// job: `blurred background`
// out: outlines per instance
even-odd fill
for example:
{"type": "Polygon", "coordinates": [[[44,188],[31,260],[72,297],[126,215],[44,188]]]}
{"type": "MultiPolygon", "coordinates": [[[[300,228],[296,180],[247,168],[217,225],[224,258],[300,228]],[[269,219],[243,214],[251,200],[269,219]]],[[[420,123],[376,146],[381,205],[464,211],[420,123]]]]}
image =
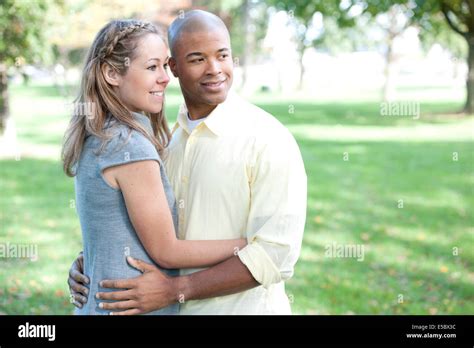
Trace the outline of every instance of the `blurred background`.
{"type": "MultiPolygon", "coordinates": [[[[60,158],[62,137],[72,111],[72,103],[77,93],[83,56],[98,30],[113,18],[139,18],[153,22],[164,29],[183,11],[202,8],[221,16],[231,33],[235,70],[234,90],[279,119],[294,135],[300,147],[308,176],[308,208],[303,248],[293,278],[287,282],[287,293],[295,314],[472,314],[474,310],[474,194],[473,115],[474,107],[474,10],[471,0],[411,0],[407,1],[351,0],[274,0],[171,0],[0,0],[0,314],[72,314],[66,282],[70,265],[82,248],[80,227],[75,208],[73,180],[63,175],[60,158]]],[[[167,92],[166,113],[171,125],[175,123],[178,106],[182,101],[178,83],[173,77],[167,92]]]]}

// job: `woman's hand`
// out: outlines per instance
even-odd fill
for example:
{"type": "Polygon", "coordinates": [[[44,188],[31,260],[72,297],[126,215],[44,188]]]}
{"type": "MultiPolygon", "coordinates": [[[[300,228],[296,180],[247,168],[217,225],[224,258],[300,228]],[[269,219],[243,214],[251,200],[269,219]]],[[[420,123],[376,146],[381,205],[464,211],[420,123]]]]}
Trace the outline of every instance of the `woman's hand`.
{"type": "Polygon", "coordinates": [[[127,260],[129,264],[143,273],[142,275],[132,279],[112,280],[104,280],[100,282],[100,286],[106,288],[125,289],[121,291],[107,292],[97,292],[96,297],[101,300],[112,300],[117,302],[110,303],[102,302],[98,306],[104,309],[116,311],[109,314],[114,315],[132,315],[143,314],[166,307],[176,302],[179,296],[176,292],[173,279],[164,274],[156,267],[143,261],[127,257],[127,260]]]}
{"type": "Polygon", "coordinates": [[[82,284],[89,284],[89,278],[83,274],[83,255],[82,251],[75,260],[71,266],[69,271],[68,284],[71,296],[71,301],[77,308],[82,308],[85,303],[87,303],[87,297],[90,290],[82,284]]]}

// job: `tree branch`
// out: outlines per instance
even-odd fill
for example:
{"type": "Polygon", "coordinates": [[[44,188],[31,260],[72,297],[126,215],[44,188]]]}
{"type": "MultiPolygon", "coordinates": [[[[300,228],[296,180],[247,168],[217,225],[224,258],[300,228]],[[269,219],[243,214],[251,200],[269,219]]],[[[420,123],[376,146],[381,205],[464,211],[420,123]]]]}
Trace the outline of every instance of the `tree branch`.
{"type": "Polygon", "coordinates": [[[470,18],[469,16],[470,22],[469,20],[470,26],[468,26],[470,31],[474,31],[474,1],[472,0],[467,0],[469,10],[470,18]]]}
{"type": "Polygon", "coordinates": [[[441,10],[443,14],[446,19],[449,26],[456,32],[462,36],[467,40],[468,38],[468,32],[464,32],[454,24],[454,23],[449,16],[449,12],[450,12],[454,13],[450,7],[444,2],[442,2],[441,6],[441,10]]]}

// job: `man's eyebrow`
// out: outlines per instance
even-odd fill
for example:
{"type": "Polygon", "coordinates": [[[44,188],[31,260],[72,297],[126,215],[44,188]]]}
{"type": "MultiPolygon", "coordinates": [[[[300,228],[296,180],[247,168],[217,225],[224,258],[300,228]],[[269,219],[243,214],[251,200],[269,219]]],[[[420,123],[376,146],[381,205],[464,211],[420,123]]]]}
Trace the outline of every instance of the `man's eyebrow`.
{"type": "MultiPolygon", "coordinates": [[[[186,58],[188,58],[192,56],[203,56],[204,54],[200,52],[192,52],[188,54],[187,53],[186,58]]],[[[222,48],[217,51],[219,53],[226,52],[230,52],[229,48],[222,48]]]]}
{"type": "Polygon", "coordinates": [[[202,56],[204,55],[200,52],[192,52],[188,54],[187,53],[186,58],[188,58],[192,56],[202,56]]]}

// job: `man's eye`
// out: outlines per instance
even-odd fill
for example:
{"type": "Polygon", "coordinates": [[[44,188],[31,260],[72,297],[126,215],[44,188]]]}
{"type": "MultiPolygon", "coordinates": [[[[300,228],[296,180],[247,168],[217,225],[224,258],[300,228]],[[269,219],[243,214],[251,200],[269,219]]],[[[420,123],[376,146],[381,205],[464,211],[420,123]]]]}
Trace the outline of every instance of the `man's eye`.
{"type": "Polygon", "coordinates": [[[147,69],[152,71],[156,70],[156,65],[153,65],[147,68],[147,69]]]}
{"type": "Polygon", "coordinates": [[[230,55],[226,54],[221,55],[221,58],[225,58],[224,59],[228,57],[230,55]]]}
{"type": "Polygon", "coordinates": [[[202,62],[205,60],[202,58],[197,58],[199,59],[194,59],[189,62],[193,63],[202,62]]]}

